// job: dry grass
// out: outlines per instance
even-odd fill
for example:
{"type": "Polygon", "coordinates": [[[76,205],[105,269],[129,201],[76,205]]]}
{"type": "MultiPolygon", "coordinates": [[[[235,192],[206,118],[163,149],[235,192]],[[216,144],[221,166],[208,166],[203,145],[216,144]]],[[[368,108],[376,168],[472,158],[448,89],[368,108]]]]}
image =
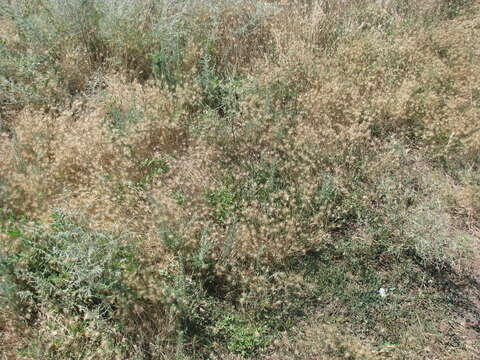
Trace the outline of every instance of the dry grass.
{"type": "Polygon", "coordinates": [[[21,0],[0,7],[0,110],[0,193],[2,246],[0,274],[2,303],[9,305],[0,315],[0,350],[9,358],[47,358],[250,358],[263,355],[265,359],[404,358],[473,359],[478,354],[479,288],[480,135],[479,126],[479,6],[465,1],[276,1],[224,0],[213,3],[201,0],[174,3],[162,0],[117,3],[113,0],[65,2],[50,0],[35,4],[21,0]],[[102,259],[90,260],[75,253],[62,235],[90,244],[88,238],[115,239],[123,239],[102,259]],[[120,278],[99,277],[88,284],[78,280],[94,263],[120,278]],[[95,300],[84,300],[82,291],[96,291],[95,300]],[[97,303],[109,303],[109,312],[100,315],[97,303]],[[40,253],[56,254],[53,262],[43,261],[40,253]],[[385,300],[377,292],[383,287],[392,292],[385,300]],[[18,340],[27,327],[29,344],[18,340]],[[132,254],[121,247],[126,244],[135,248],[132,254]],[[72,306],[65,313],[57,305],[72,306]],[[58,294],[43,299],[37,294],[58,294]]]}

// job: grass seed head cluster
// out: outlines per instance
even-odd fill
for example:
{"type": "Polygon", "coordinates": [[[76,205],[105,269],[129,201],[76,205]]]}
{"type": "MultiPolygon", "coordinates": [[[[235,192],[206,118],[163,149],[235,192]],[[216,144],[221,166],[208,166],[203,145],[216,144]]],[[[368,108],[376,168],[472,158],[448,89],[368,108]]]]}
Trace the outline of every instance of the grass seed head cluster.
{"type": "Polygon", "coordinates": [[[163,358],[245,358],[262,355],[265,359],[341,358],[350,359],[403,358],[451,358],[455,352],[466,359],[478,349],[469,330],[444,322],[448,319],[478,318],[478,306],[471,298],[476,292],[459,280],[462,275],[474,284],[479,232],[480,153],[478,63],[479,6],[462,0],[398,1],[313,1],[191,0],[185,1],[47,0],[39,2],[16,0],[0,4],[0,196],[1,270],[0,352],[26,358],[144,359],[163,358]],[[448,287],[463,291],[462,305],[456,310],[448,287]],[[303,318],[301,334],[291,339],[293,325],[303,318]],[[386,301],[373,295],[390,283],[386,301]],[[319,303],[325,313],[317,317],[319,303]],[[448,340],[433,335],[441,332],[448,340]]]}

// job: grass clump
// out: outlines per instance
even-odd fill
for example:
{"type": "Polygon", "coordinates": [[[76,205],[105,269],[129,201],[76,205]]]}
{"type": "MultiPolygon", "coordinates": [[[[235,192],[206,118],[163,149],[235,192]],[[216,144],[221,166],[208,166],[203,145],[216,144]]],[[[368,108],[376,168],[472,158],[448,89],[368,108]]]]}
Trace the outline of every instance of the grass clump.
{"type": "Polygon", "coordinates": [[[15,244],[11,250],[2,254],[2,300],[5,306],[18,316],[18,321],[29,325],[33,329],[31,343],[25,348],[20,350],[23,355],[31,357],[56,358],[59,351],[81,358],[92,356],[111,356],[117,352],[115,343],[124,341],[129,338],[125,330],[135,311],[131,306],[135,303],[139,306],[143,302],[133,281],[140,266],[133,245],[118,237],[90,230],[85,224],[78,223],[68,214],[56,212],[48,228],[33,225],[8,230],[15,244]]]}
{"type": "Polygon", "coordinates": [[[4,358],[177,359],[336,359],[475,359],[479,351],[479,173],[480,133],[477,120],[479,112],[478,4],[467,1],[261,1],[239,0],[46,1],[36,2],[17,0],[0,4],[0,111],[0,304],[0,352],[4,358]]]}

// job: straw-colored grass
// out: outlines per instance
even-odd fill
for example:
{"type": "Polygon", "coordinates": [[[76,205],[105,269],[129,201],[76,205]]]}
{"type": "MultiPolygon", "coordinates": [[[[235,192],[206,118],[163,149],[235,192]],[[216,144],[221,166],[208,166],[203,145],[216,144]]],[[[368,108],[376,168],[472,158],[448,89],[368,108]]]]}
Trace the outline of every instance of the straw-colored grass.
{"type": "Polygon", "coordinates": [[[244,359],[476,359],[479,354],[480,174],[479,5],[467,0],[326,1],[171,0],[47,0],[36,2],[17,0],[0,4],[0,353],[3,358],[54,359],[244,359]]]}

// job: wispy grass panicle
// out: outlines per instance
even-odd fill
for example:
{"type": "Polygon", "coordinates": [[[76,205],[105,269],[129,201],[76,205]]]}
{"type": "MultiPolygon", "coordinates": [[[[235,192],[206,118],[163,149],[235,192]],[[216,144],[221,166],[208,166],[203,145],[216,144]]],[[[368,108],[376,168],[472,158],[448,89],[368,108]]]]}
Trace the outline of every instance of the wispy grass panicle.
{"type": "Polygon", "coordinates": [[[479,5],[465,0],[394,1],[206,0],[11,0],[0,3],[0,358],[8,359],[364,359],[473,359],[478,354],[480,185],[479,5]]]}

